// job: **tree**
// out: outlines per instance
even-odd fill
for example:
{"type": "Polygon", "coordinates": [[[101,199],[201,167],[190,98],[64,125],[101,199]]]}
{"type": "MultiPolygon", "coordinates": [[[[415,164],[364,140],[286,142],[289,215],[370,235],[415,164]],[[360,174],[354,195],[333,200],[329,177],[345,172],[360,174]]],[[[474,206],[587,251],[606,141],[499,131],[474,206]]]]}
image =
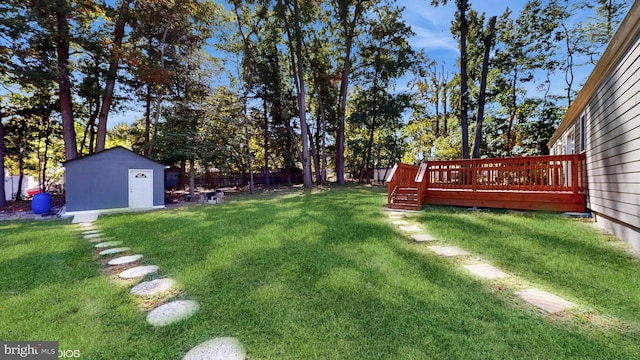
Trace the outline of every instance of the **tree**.
{"type": "MultiPolygon", "coordinates": [[[[361,87],[356,96],[354,110],[349,118],[351,122],[365,128],[368,133],[364,142],[365,149],[363,166],[365,171],[361,174],[370,174],[368,170],[373,168],[372,155],[375,146],[374,137],[378,129],[393,129],[393,123],[398,121],[404,110],[408,105],[410,96],[406,94],[391,94],[395,80],[404,75],[413,65],[414,53],[408,42],[408,38],[414,33],[401,19],[402,8],[387,6],[381,6],[374,9],[374,15],[368,21],[367,36],[361,39],[362,43],[357,54],[358,61],[354,70],[357,80],[361,87]]],[[[370,182],[369,175],[366,182],[370,182]]]]}
{"type": "Polygon", "coordinates": [[[355,40],[357,36],[357,28],[360,23],[367,8],[368,1],[364,0],[333,0],[332,2],[341,35],[340,39],[343,49],[342,54],[343,56],[340,71],[340,83],[338,101],[338,121],[336,137],[336,149],[335,164],[336,180],[338,184],[344,184],[345,180],[344,175],[345,165],[344,161],[345,125],[349,79],[352,63],[352,51],[355,40]]]}
{"type": "Polygon", "coordinates": [[[483,38],[484,53],[483,55],[481,79],[477,105],[478,106],[474,138],[472,156],[474,158],[479,158],[481,139],[482,141],[482,126],[484,118],[484,114],[487,80],[489,69],[489,58],[492,45],[494,41],[495,32],[496,16],[489,18],[488,28],[483,38]]]}
{"type": "MultiPolygon", "coordinates": [[[[308,188],[312,186],[311,167],[309,156],[309,129],[307,121],[307,113],[306,98],[307,94],[305,78],[306,69],[305,58],[303,58],[303,35],[302,31],[303,21],[309,22],[308,17],[310,13],[302,14],[301,9],[297,0],[284,0],[284,4],[287,9],[288,13],[282,12],[281,15],[287,24],[293,25],[293,33],[291,33],[287,27],[287,41],[289,46],[291,69],[297,96],[297,110],[300,123],[301,147],[300,155],[303,168],[303,172],[304,186],[308,188]]],[[[312,9],[306,8],[307,11],[312,9]]]]}
{"type": "Polygon", "coordinates": [[[5,155],[8,154],[8,151],[5,144],[5,128],[3,122],[4,115],[2,107],[0,108],[0,173],[3,177],[3,185],[0,190],[0,207],[6,206],[6,197],[4,185],[5,165],[5,155]]]}
{"type": "Polygon", "coordinates": [[[119,6],[117,19],[114,26],[113,41],[110,45],[111,56],[108,67],[104,92],[103,92],[98,122],[96,145],[96,151],[100,151],[104,150],[107,131],[107,121],[112,102],[119,62],[123,56],[121,48],[125,33],[125,26],[127,22],[129,9],[130,5],[133,0],[122,0],[119,6]]]}
{"type": "Polygon", "coordinates": [[[507,114],[508,120],[505,133],[504,152],[511,155],[516,144],[518,123],[525,123],[527,119],[518,117],[529,112],[521,112],[519,108],[524,102],[525,89],[522,88],[522,84],[534,81],[536,72],[540,69],[552,70],[556,63],[550,60],[553,53],[554,35],[561,13],[558,8],[551,6],[553,3],[543,5],[540,0],[530,0],[516,19],[509,18],[510,11],[505,12],[501,19],[499,37],[501,45],[496,51],[496,66],[502,76],[496,79],[495,83],[497,95],[497,100],[507,114]]]}
{"type": "MultiPolygon", "coordinates": [[[[456,21],[458,25],[458,34],[460,53],[460,125],[462,140],[462,158],[465,159],[469,158],[468,131],[468,101],[469,103],[468,86],[467,59],[467,36],[468,28],[467,13],[469,6],[467,0],[456,0],[457,9],[456,16],[456,21]]],[[[449,0],[432,0],[431,4],[435,6],[442,5],[446,5],[449,0]]]]}
{"type": "Polygon", "coordinates": [[[576,27],[577,38],[581,40],[582,45],[578,46],[578,50],[581,54],[589,57],[590,62],[595,66],[600,56],[609,42],[631,3],[626,1],[606,0],[581,0],[577,2],[576,8],[583,10],[593,10],[593,15],[587,15],[586,20],[579,23],[576,27]]]}

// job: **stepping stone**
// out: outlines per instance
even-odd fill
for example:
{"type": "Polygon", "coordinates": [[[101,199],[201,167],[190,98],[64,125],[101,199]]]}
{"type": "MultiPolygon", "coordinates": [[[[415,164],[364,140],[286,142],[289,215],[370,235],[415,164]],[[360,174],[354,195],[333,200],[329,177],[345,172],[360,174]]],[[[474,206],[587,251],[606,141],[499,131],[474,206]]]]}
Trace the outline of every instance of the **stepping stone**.
{"type": "Polygon", "coordinates": [[[400,230],[408,232],[421,232],[422,230],[416,225],[405,225],[403,226],[399,226],[400,230]]]}
{"type": "Polygon", "coordinates": [[[93,239],[102,237],[105,235],[102,233],[92,233],[94,234],[83,235],[84,239],[93,239]]]}
{"type": "Polygon", "coordinates": [[[419,233],[421,234],[414,234],[410,236],[416,241],[419,242],[432,241],[436,241],[437,239],[431,235],[429,234],[423,233],[419,233]]]}
{"type": "Polygon", "coordinates": [[[391,222],[395,225],[409,225],[409,222],[404,220],[395,220],[391,222]]]}
{"type": "Polygon", "coordinates": [[[123,265],[132,263],[138,261],[143,258],[143,255],[138,254],[136,255],[123,256],[121,257],[115,258],[109,261],[108,264],[113,266],[118,265],[123,265]]]}
{"type": "Polygon", "coordinates": [[[116,248],[112,248],[100,251],[99,254],[100,255],[102,256],[107,255],[120,253],[129,251],[132,250],[128,247],[114,247],[116,248]]]}
{"type": "Polygon", "coordinates": [[[82,235],[89,235],[94,234],[101,233],[101,230],[97,229],[92,229],[94,230],[87,230],[82,232],[82,235]]]}
{"type": "MultiPolygon", "coordinates": [[[[149,296],[168,291],[175,287],[176,283],[175,279],[166,278],[161,279],[157,279],[149,281],[143,282],[133,287],[130,291],[131,294],[139,296],[149,296]]],[[[122,278],[123,273],[130,270],[127,270],[120,274],[122,278]]]]}
{"type": "Polygon", "coordinates": [[[99,215],[99,211],[88,211],[80,214],[76,214],[73,219],[71,223],[88,223],[96,221],[99,215]]]}
{"type": "Polygon", "coordinates": [[[84,222],[80,223],[75,223],[79,226],[83,228],[91,227],[95,227],[95,224],[92,222],[84,222]]]}
{"type": "Polygon", "coordinates": [[[473,265],[465,265],[464,267],[473,274],[483,278],[490,279],[494,279],[510,277],[511,275],[505,273],[489,264],[475,264],[473,265]]]}
{"type": "Polygon", "coordinates": [[[241,342],[236,338],[230,337],[222,337],[220,338],[215,338],[207,341],[193,348],[184,356],[182,360],[244,360],[248,357],[245,349],[241,342]]]}
{"type": "Polygon", "coordinates": [[[86,231],[97,230],[97,227],[92,223],[81,223],[83,224],[79,224],[80,228],[82,231],[86,231]]]}
{"type": "Polygon", "coordinates": [[[94,246],[96,248],[104,248],[122,245],[123,242],[121,241],[106,241],[108,242],[103,242],[99,243],[94,246]]]}
{"type": "Polygon", "coordinates": [[[462,249],[458,247],[454,246],[429,246],[428,248],[432,251],[438,255],[447,257],[451,257],[469,255],[469,253],[462,249]]]}
{"type": "Polygon", "coordinates": [[[165,326],[188,318],[194,314],[200,307],[198,303],[191,300],[179,300],[167,303],[166,303],[150,311],[147,316],[147,322],[154,326],[165,326]]]}
{"type": "Polygon", "coordinates": [[[537,307],[542,310],[548,313],[557,313],[577,306],[577,304],[568,301],[550,293],[536,289],[527,289],[515,293],[527,303],[537,307]]]}
{"type": "Polygon", "coordinates": [[[125,270],[119,274],[119,278],[128,279],[142,277],[148,274],[154,273],[158,271],[158,266],[154,265],[149,265],[145,266],[139,266],[125,270]]]}
{"type": "Polygon", "coordinates": [[[113,239],[113,237],[108,237],[106,238],[100,237],[96,238],[90,239],[88,241],[91,243],[98,243],[105,242],[109,240],[113,239]]]}

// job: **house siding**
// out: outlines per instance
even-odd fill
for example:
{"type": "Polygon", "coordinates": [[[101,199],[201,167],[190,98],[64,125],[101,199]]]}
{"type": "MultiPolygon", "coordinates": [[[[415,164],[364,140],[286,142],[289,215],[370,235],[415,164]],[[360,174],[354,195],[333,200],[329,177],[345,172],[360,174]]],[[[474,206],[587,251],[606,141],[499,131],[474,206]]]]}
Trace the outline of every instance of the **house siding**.
{"type": "Polygon", "coordinates": [[[620,238],[628,242],[635,248],[640,250],[640,60],[640,36],[634,33],[634,41],[591,94],[584,107],[570,118],[565,119],[564,129],[560,136],[555,136],[555,143],[551,144],[552,152],[563,153],[568,134],[574,133],[574,150],[580,150],[580,138],[585,138],[584,148],[586,155],[587,206],[594,214],[599,224],[620,238]],[[585,120],[585,137],[580,136],[582,116],[585,120]]]}
{"type": "Polygon", "coordinates": [[[588,184],[587,203],[590,210],[600,217],[601,224],[616,235],[629,241],[636,249],[640,249],[640,89],[640,47],[640,39],[637,35],[633,44],[625,54],[593,96],[583,114],[586,118],[586,164],[588,184]]]}
{"type": "Polygon", "coordinates": [[[75,159],[65,163],[66,190],[65,188],[66,208],[67,212],[108,209],[128,208],[129,204],[128,184],[129,178],[129,169],[153,169],[153,206],[164,206],[164,166],[156,162],[133,153],[123,148],[114,148],[82,158],[75,159]]]}

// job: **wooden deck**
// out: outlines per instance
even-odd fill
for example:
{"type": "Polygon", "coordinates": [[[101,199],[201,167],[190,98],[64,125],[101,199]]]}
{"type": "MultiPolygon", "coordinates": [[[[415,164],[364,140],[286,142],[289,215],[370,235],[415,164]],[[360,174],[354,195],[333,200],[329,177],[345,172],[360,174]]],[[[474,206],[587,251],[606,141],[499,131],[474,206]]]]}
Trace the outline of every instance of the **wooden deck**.
{"type": "Polygon", "coordinates": [[[451,161],[432,161],[424,163],[419,167],[398,163],[387,180],[389,185],[388,196],[388,206],[392,208],[406,205],[403,199],[411,197],[403,195],[403,189],[416,189],[417,202],[412,206],[418,208],[424,204],[430,204],[527,210],[566,211],[584,212],[586,207],[584,175],[584,154],[570,155],[518,157],[514,158],[459,160],[451,161]]]}

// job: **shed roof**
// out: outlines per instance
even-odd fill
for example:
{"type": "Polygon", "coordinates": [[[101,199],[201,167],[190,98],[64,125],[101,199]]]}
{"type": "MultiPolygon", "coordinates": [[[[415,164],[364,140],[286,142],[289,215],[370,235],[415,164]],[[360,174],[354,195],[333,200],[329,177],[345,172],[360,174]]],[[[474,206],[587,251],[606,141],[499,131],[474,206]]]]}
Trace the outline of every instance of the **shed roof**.
{"type": "Polygon", "coordinates": [[[580,114],[587,105],[600,86],[625,54],[628,49],[634,44],[640,33],[640,1],[634,1],[634,3],[604,52],[591,74],[567,111],[563,120],[549,140],[548,144],[550,148],[580,114]]]}
{"type": "Polygon", "coordinates": [[[164,164],[136,153],[132,151],[121,146],[118,146],[98,152],[90,154],[63,162],[63,166],[67,164],[67,163],[81,161],[97,156],[104,155],[109,152],[118,151],[125,151],[143,159],[166,167],[166,165],[164,164]]]}

